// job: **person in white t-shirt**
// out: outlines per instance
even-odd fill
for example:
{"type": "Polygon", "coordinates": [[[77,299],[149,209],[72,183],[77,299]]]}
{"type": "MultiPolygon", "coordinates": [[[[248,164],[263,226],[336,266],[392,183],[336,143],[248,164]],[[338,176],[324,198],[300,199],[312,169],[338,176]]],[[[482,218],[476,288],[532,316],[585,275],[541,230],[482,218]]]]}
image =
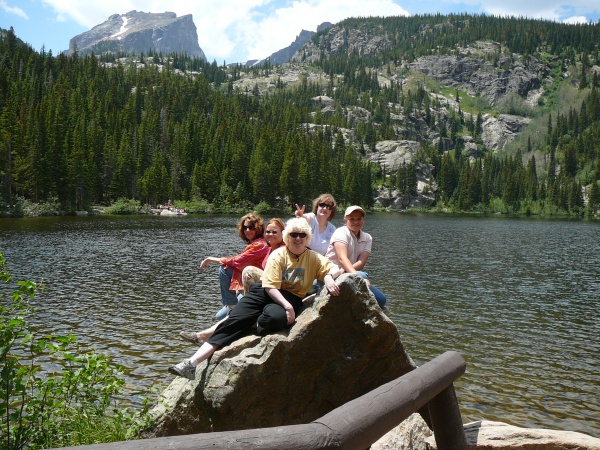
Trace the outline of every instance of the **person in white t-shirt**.
{"type": "Polygon", "coordinates": [[[332,236],[325,256],[340,268],[345,270],[346,273],[358,273],[363,277],[381,308],[384,308],[387,301],[386,296],[378,289],[371,284],[367,273],[363,269],[371,253],[372,243],[372,239],[371,235],[361,230],[365,224],[366,213],[360,206],[354,205],[346,209],[344,217],[345,226],[340,227],[336,229],[332,236]]]}
{"type": "Polygon", "coordinates": [[[296,204],[295,217],[302,217],[307,220],[312,230],[312,238],[310,248],[325,256],[331,237],[337,228],[330,222],[335,216],[337,205],[334,197],[330,194],[324,193],[313,200],[312,208],[312,212],[305,213],[305,205],[300,206],[296,204]]]}

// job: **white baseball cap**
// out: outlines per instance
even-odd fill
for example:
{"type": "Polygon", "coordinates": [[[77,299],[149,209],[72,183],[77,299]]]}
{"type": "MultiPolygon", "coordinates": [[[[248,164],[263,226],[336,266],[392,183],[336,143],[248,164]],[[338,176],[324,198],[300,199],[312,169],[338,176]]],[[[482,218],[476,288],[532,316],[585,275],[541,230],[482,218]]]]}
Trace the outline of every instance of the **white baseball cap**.
{"type": "Polygon", "coordinates": [[[363,216],[363,218],[366,214],[363,208],[357,205],[352,205],[354,206],[349,206],[345,211],[345,217],[350,215],[352,212],[357,211],[357,210],[361,212],[363,216]]]}

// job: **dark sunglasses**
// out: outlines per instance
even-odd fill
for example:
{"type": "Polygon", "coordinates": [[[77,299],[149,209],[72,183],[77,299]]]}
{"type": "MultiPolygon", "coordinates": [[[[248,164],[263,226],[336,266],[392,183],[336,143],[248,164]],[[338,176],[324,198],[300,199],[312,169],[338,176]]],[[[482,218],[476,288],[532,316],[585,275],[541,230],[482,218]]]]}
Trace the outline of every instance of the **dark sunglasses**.
{"type": "Polygon", "coordinates": [[[279,232],[276,230],[267,230],[266,229],[265,234],[276,234],[279,232]]]}
{"type": "Polygon", "coordinates": [[[292,232],[288,234],[294,239],[297,238],[301,238],[303,239],[307,237],[307,234],[303,232],[292,232]]]}
{"type": "Polygon", "coordinates": [[[333,210],[334,208],[334,206],[329,204],[323,203],[319,203],[318,206],[319,207],[329,210],[333,210]]]}
{"type": "Polygon", "coordinates": [[[242,227],[244,231],[247,230],[255,230],[256,228],[256,226],[252,225],[250,226],[244,226],[242,227]]]}

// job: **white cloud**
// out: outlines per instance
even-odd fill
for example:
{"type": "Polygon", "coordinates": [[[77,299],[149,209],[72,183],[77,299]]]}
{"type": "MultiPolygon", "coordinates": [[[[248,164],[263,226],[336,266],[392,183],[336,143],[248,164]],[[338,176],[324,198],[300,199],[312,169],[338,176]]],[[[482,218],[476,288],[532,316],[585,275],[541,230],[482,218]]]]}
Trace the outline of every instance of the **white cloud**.
{"type": "Polygon", "coordinates": [[[562,20],[562,22],[569,24],[583,24],[588,23],[588,19],[584,16],[574,16],[562,20]]]}
{"type": "Polygon", "coordinates": [[[0,0],[0,8],[9,14],[13,14],[18,16],[24,19],[28,19],[28,17],[26,13],[20,8],[19,7],[9,6],[6,1],[2,0],[0,0]]]}

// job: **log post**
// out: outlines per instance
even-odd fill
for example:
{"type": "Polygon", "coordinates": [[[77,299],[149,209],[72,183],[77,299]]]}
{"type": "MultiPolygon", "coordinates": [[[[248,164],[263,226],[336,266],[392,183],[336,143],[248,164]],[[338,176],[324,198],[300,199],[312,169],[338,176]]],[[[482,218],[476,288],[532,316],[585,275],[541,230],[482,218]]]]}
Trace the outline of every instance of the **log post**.
{"type": "Polygon", "coordinates": [[[451,384],[433,399],[428,404],[435,439],[438,450],[468,450],[468,446],[456,395],[454,385],[451,384]]]}

